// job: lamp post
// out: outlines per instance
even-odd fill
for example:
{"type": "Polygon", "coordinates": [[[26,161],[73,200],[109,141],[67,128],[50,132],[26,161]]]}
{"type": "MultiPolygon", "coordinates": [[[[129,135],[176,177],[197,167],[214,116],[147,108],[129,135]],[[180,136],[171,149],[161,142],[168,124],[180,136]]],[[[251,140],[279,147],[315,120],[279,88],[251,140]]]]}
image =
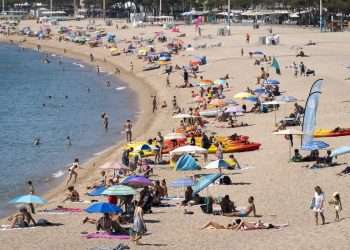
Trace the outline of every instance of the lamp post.
{"type": "Polygon", "coordinates": [[[320,0],[320,32],[322,32],[323,28],[323,5],[322,0],[320,0]]]}
{"type": "Polygon", "coordinates": [[[160,0],[159,7],[159,16],[163,15],[162,14],[162,0],[160,0]]]}

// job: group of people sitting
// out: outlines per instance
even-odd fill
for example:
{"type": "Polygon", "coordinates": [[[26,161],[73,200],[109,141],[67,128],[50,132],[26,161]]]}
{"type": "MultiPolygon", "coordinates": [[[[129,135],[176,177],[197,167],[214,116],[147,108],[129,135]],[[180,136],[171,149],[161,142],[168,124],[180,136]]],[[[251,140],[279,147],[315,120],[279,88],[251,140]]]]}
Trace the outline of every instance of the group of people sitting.
{"type": "Polygon", "coordinates": [[[327,150],[326,156],[322,157],[319,156],[319,151],[317,150],[312,150],[309,155],[305,156],[305,157],[301,155],[298,149],[296,149],[295,148],[293,157],[291,159],[292,162],[316,162],[310,166],[307,165],[306,167],[311,168],[322,168],[335,166],[336,164],[333,159],[334,157],[331,156],[331,150],[327,150]]]}

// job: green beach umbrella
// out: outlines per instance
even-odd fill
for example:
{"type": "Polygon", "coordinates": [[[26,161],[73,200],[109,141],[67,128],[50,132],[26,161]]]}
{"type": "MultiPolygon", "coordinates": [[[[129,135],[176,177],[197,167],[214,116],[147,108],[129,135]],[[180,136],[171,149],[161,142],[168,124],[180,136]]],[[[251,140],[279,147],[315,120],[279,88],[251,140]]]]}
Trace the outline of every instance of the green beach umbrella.
{"type": "Polygon", "coordinates": [[[136,194],[136,190],[133,188],[128,186],[122,185],[117,185],[107,188],[104,192],[103,190],[102,195],[108,195],[121,196],[134,195],[136,194]]]}

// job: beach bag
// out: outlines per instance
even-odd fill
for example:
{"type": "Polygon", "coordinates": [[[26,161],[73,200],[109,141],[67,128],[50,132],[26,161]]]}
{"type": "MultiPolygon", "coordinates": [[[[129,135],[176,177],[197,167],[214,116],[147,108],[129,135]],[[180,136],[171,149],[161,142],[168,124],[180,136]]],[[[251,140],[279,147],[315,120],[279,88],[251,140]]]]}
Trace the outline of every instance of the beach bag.
{"type": "Polygon", "coordinates": [[[310,209],[313,209],[315,206],[315,197],[313,197],[310,204],[310,209]]]}

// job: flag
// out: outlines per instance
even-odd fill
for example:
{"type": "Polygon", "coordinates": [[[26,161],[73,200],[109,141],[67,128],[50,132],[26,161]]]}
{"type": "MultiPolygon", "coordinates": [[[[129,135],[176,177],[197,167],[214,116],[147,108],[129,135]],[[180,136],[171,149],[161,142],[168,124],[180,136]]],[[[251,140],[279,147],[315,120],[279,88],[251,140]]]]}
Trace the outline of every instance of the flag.
{"type": "Polygon", "coordinates": [[[276,74],[279,74],[280,76],[281,73],[279,64],[275,57],[273,57],[272,64],[271,66],[274,68],[275,68],[276,72],[276,74]]]}

